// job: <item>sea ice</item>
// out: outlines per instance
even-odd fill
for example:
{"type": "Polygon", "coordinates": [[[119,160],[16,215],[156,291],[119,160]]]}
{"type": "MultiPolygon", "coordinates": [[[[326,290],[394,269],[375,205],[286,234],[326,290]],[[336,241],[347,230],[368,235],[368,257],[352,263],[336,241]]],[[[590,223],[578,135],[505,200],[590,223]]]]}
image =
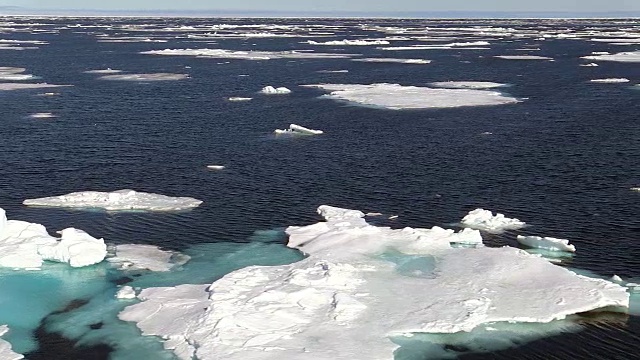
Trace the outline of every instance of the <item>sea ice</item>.
{"type": "Polygon", "coordinates": [[[136,297],[136,293],[134,289],[130,286],[123,286],[117,291],[116,296],[117,299],[126,299],[124,300],[131,299],[135,299],[136,297]]]}
{"type": "Polygon", "coordinates": [[[397,110],[402,109],[449,108],[455,107],[495,105],[518,103],[518,99],[504,95],[500,92],[484,90],[466,89],[437,89],[425,87],[406,86],[382,83],[369,85],[351,84],[329,84],[307,85],[303,86],[320,88],[331,93],[323,96],[331,99],[347,101],[363,105],[380,107],[397,110]]]}
{"type": "Polygon", "coordinates": [[[603,78],[601,79],[594,79],[590,80],[590,82],[597,83],[625,83],[630,82],[630,80],[625,78],[603,78]]]}
{"type": "Polygon", "coordinates": [[[29,206],[57,207],[78,208],[100,208],[111,211],[124,210],[167,211],[176,211],[194,208],[200,205],[203,201],[188,197],[173,197],[151,193],[139,192],[127,189],[110,192],[86,191],[70,193],[65,195],[23,200],[23,204],[29,206]]]}
{"type": "Polygon", "coordinates": [[[0,359],[5,360],[17,360],[25,358],[23,355],[13,352],[12,349],[11,344],[1,338],[5,334],[10,330],[6,325],[0,325],[0,359]]]}
{"type": "Polygon", "coordinates": [[[541,56],[531,55],[497,55],[499,56],[494,56],[494,57],[503,59],[512,60],[553,60],[553,58],[541,56]]]}
{"type": "Polygon", "coordinates": [[[285,87],[281,87],[275,88],[272,86],[265,86],[260,92],[264,94],[270,95],[279,94],[287,94],[291,93],[291,90],[285,87]]]}
{"type": "Polygon", "coordinates": [[[461,224],[466,227],[483,230],[491,232],[501,232],[505,230],[522,228],[527,224],[515,218],[508,218],[500,213],[493,214],[491,211],[478,208],[471,211],[461,220],[461,224]]]}
{"type": "Polygon", "coordinates": [[[497,83],[493,82],[477,81],[448,81],[444,82],[432,82],[427,85],[440,88],[461,89],[486,89],[502,87],[507,86],[507,84],[497,83]]]}
{"type": "Polygon", "coordinates": [[[105,75],[97,78],[103,80],[130,81],[168,81],[181,80],[189,78],[188,74],[162,73],[150,73],[148,74],[123,74],[105,75]]]}
{"type": "Polygon", "coordinates": [[[43,112],[41,113],[36,113],[29,115],[29,117],[34,118],[40,119],[41,118],[51,118],[56,117],[53,113],[49,112],[43,112]]]}
{"type": "Polygon", "coordinates": [[[222,165],[207,165],[207,168],[213,170],[222,170],[226,167],[222,165]]]}
{"type": "Polygon", "coordinates": [[[338,46],[357,46],[380,45],[388,45],[390,41],[382,40],[368,40],[360,39],[350,40],[346,39],[344,40],[338,40],[323,42],[318,42],[311,40],[307,41],[308,44],[315,45],[338,46]]]}
{"type": "Polygon", "coordinates": [[[550,237],[526,236],[518,235],[516,240],[520,243],[529,247],[542,249],[546,250],[555,251],[576,252],[576,249],[574,245],[569,244],[569,240],[550,237]]]}
{"type": "Polygon", "coordinates": [[[70,228],[60,231],[61,239],[50,236],[43,225],[15,220],[7,220],[4,210],[0,208],[0,267],[31,269],[39,269],[45,260],[66,263],[73,267],[82,267],[91,265],[101,262],[106,256],[106,246],[103,239],[96,239],[81,230],[70,228]]]}
{"type": "Polygon", "coordinates": [[[84,71],[84,73],[93,74],[113,74],[120,73],[123,71],[121,70],[120,70],[108,68],[106,69],[102,69],[90,70],[84,71]]]}
{"type": "Polygon", "coordinates": [[[293,59],[303,59],[307,58],[314,59],[322,59],[326,58],[331,59],[348,58],[358,56],[355,54],[320,53],[305,51],[242,51],[219,49],[165,49],[163,50],[156,50],[141,52],[144,54],[178,56],[191,56],[209,58],[242,59],[247,60],[293,59]]]}
{"type": "Polygon", "coordinates": [[[314,135],[323,134],[323,130],[315,130],[311,129],[298,125],[294,124],[290,124],[288,129],[277,129],[273,132],[278,135],[286,134],[295,135],[314,135]]]}
{"type": "Polygon", "coordinates": [[[588,63],[586,64],[582,64],[578,66],[585,67],[598,67],[599,65],[595,63],[588,63]]]}
{"type": "Polygon", "coordinates": [[[8,91],[28,89],[52,88],[57,87],[62,87],[71,86],[73,85],[59,85],[43,83],[0,83],[0,91],[8,91]]]}
{"type": "Polygon", "coordinates": [[[228,100],[229,101],[233,102],[248,101],[252,100],[252,98],[250,97],[229,97],[228,100]]]}
{"type": "Polygon", "coordinates": [[[450,245],[469,235],[435,227],[431,229],[393,229],[368,225],[360,211],[321,206],[318,210],[327,220],[312,225],[288,227],[289,246],[306,253],[308,257],[290,265],[272,266],[250,266],[230,273],[208,285],[187,285],[144,289],[138,297],[142,302],[125,308],[119,315],[122,320],[135,322],[145,335],[155,335],[165,339],[165,346],[182,359],[311,359],[318,360],[341,359],[390,359],[398,346],[388,339],[423,333],[444,335],[471,331],[483,324],[491,324],[495,327],[507,322],[546,323],[574,314],[609,307],[629,307],[629,295],[623,287],[605,280],[589,278],[554,265],[539,257],[511,247],[493,248],[458,248],[450,245]]]}
{"type": "Polygon", "coordinates": [[[352,59],[352,61],[362,62],[377,63],[392,63],[413,64],[427,64],[431,63],[431,60],[421,59],[412,59],[390,58],[359,58],[357,59],[352,59]]]}
{"type": "Polygon", "coordinates": [[[605,61],[626,62],[630,62],[635,63],[640,62],[640,49],[639,51],[629,52],[624,52],[613,54],[603,53],[603,54],[587,56],[582,57],[582,59],[594,60],[599,61],[605,61]]]}
{"type": "MultiPolygon", "coordinates": [[[[152,245],[130,244],[115,245],[114,252],[114,256],[106,258],[108,261],[117,265],[121,270],[143,269],[160,272],[164,271],[168,271],[176,264],[171,261],[173,257],[177,255],[175,252],[162,250],[156,246],[152,245]]],[[[189,260],[182,255],[181,262],[189,260]]]]}

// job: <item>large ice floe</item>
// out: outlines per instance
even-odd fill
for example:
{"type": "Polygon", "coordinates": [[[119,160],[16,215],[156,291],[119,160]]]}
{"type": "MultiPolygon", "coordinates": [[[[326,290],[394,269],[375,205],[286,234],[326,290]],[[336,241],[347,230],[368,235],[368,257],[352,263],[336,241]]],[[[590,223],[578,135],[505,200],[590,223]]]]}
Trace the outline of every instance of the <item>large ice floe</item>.
{"type": "Polygon", "coordinates": [[[461,220],[461,224],[466,227],[492,232],[501,232],[507,230],[512,230],[524,227],[526,223],[515,218],[507,218],[501,213],[496,213],[495,215],[489,210],[478,208],[471,211],[461,220]]]}
{"type": "Polygon", "coordinates": [[[604,53],[602,54],[595,54],[588,56],[581,57],[583,59],[602,61],[627,62],[635,63],[640,62],[640,49],[639,51],[629,52],[624,52],[613,54],[604,53]]]}
{"type": "Polygon", "coordinates": [[[184,285],[144,289],[138,296],[142,302],[128,307],[118,315],[121,319],[136,322],[144,335],[156,335],[165,340],[165,346],[182,359],[311,359],[318,360],[341,359],[391,359],[401,339],[409,339],[420,334],[444,335],[471,331],[486,323],[498,328],[502,323],[548,323],[578,313],[610,307],[629,307],[629,295],[625,288],[609,281],[582,276],[552,264],[540,257],[512,247],[492,248],[482,246],[480,232],[468,229],[458,232],[435,227],[429,229],[376,227],[367,223],[361,211],[322,206],[317,211],[327,220],[307,226],[290,226],[285,230],[289,237],[288,246],[309,255],[304,259],[289,265],[271,266],[251,266],[231,272],[209,285],[184,285]],[[458,247],[456,243],[470,243],[476,246],[458,247]]]}
{"type": "Polygon", "coordinates": [[[50,261],[66,263],[73,267],[82,267],[91,265],[101,262],[105,257],[107,253],[104,240],[95,238],[81,230],[70,228],[60,231],[61,238],[51,237],[43,225],[15,220],[7,220],[4,209],[0,208],[0,267],[28,269],[37,269],[41,267],[44,261],[50,261]]]}
{"type": "Polygon", "coordinates": [[[517,241],[522,244],[529,247],[552,251],[556,251],[575,252],[576,250],[575,246],[570,244],[568,240],[564,239],[560,239],[551,237],[527,236],[517,235],[517,241]]]}
{"type": "Polygon", "coordinates": [[[323,96],[332,99],[346,101],[362,105],[381,107],[391,109],[411,109],[444,108],[471,106],[500,105],[505,104],[518,103],[519,100],[496,91],[469,89],[446,89],[410,86],[404,86],[397,84],[380,83],[371,85],[353,84],[329,84],[307,85],[302,86],[319,88],[331,93],[323,96]]]}
{"type": "Polygon", "coordinates": [[[189,74],[163,73],[149,73],[147,74],[121,74],[105,75],[97,78],[103,80],[128,81],[170,81],[181,80],[189,78],[189,74]]]}
{"type": "Polygon", "coordinates": [[[126,210],[165,211],[177,211],[191,209],[199,206],[203,201],[189,197],[174,197],[151,193],[139,192],[128,189],[124,189],[111,192],[87,191],[75,192],[64,195],[24,200],[23,204],[29,206],[55,207],[76,208],[98,208],[111,211],[126,210]]]}
{"type": "MultiPolygon", "coordinates": [[[[25,358],[23,355],[16,353],[12,351],[11,344],[1,338],[0,339],[0,359],[5,360],[17,360],[25,358]]],[[[9,328],[5,325],[0,325],[0,337],[9,331],[9,328]]]]}
{"type": "Polygon", "coordinates": [[[155,50],[142,52],[142,54],[180,56],[191,56],[207,58],[217,58],[234,59],[255,60],[288,59],[303,59],[307,58],[316,59],[348,58],[359,55],[351,54],[319,53],[307,51],[242,51],[219,49],[165,49],[163,50],[155,50]]]}

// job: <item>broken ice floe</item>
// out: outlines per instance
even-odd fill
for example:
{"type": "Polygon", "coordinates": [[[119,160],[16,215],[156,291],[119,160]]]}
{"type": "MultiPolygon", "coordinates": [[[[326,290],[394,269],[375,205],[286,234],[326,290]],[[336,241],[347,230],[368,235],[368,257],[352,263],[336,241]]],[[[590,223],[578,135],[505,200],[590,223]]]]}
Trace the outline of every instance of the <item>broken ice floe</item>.
{"type": "MultiPolygon", "coordinates": [[[[109,262],[117,265],[121,270],[147,270],[160,272],[164,271],[168,271],[177,264],[172,262],[172,258],[178,257],[178,253],[171,251],[162,250],[156,246],[152,245],[124,244],[116,245],[112,250],[114,255],[107,258],[109,262]]],[[[184,262],[189,259],[182,255],[179,262],[184,262]]]]}
{"type": "Polygon", "coordinates": [[[497,105],[517,103],[521,101],[513,97],[507,96],[495,91],[468,89],[438,89],[425,87],[407,86],[396,84],[387,84],[383,83],[370,85],[350,84],[329,84],[307,85],[302,86],[319,88],[331,93],[322,97],[346,101],[362,105],[380,107],[397,110],[403,109],[451,108],[455,107],[497,105]]]}
{"type": "Polygon", "coordinates": [[[527,236],[517,235],[517,241],[522,244],[529,247],[541,249],[545,250],[556,251],[575,252],[576,250],[574,245],[569,244],[569,240],[550,237],[527,236]]]}
{"type": "Polygon", "coordinates": [[[105,75],[97,78],[103,80],[126,81],[170,81],[181,80],[189,78],[188,74],[162,73],[150,73],[148,74],[123,74],[105,75]]]}
{"type": "Polygon", "coordinates": [[[295,135],[314,135],[323,134],[323,130],[317,130],[311,129],[298,125],[294,124],[290,124],[288,129],[277,129],[273,131],[277,135],[282,135],[286,134],[295,135]]]}
{"type": "Polygon", "coordinates": [[[0,359],[5,360],[17,360],[25,358],[23,355],[13,352],[12,349],[11,344],[1,338],[4,335],[10,330],[6,325],[0,325],[0,359]]]}
{"type": "Polygon", "coordinates": [[[595,63],[588,63],[586,64],[581,64],[578,66],[585,67],[598,67],[599,65],[595,63]]]}
{"type": "Polygon", "coordinates": [[[590,80],[590,82],[597,83],[625,83],[630,82],[630,80],[625,78],[603,78],[601,79],[594,79],[590,80]]]}
{"type": "Polygon", "coordinates": [[[60,238],[50,236],[43,225],[15,220],[7,220],[5,211],[0,208],[0,267],[28,269],[39,269],[45,261],[50,261],[66,263],[73,267],[81,267],[95,264],[101,262],[107,255],[105,241],[93,237],[81,230],[70,228],[65,229],[59,232],[60,238]]]}
{"type": "Polygon", "coordinates": [[[640,61],[640,51],[635,51],[633,52],[623,52],[615,54],[604,53],[597,55],[585,56],[581,58],[583,59],[601,61],[627,62],[635,63],[640,61]]]}
{"type": "Polygon", "coordinates": [[[260,93],[268,95],[283,94],[287,94],[291,93],[291,90],[285,87],[280,87],[276,88],[272,86],[266,86],[260,90],[260,93]]]}
{"type": "Polygon", "coordinates": [[[200,205],[203,201],[188,197],[173,197],[157,194],[141,192],[137,192],[129,189],[124,189],[111,192],[85,191],[72,193],[64,195],[24,200],[23,204],[29,206],[55,207],[78,208],[99,208],[111,211],[126,210],[165,211],[177,211],[191,209],[200,205]]]}
{"type": "Polygon", "coordinates": [[[447,81],[445,82],[434,82],[427,84],[430,86],[442,88],[459,89],[489,89],[494,88],[503,87],[507,86],[507,84],[491,82],[479,81],[447,81]]]}
{"type": "Polygon", "coordinates": [[[494,215],[490,210],[486,210],[479,208],[471,211],[460,221],[463,226],[490,232],[501,232],[506,230],[523,228],[526,224],[518,219],[505,217],[504,214],[498,213],[494,215]]]}
{"type": "Polygon", "coordinates": [[[605,280],[589,278],[554,265],[539,257],[514,248],[457,248],[450,245],[466,235],[443,229],[393,229],[368,225],[359,211],[321,206],[318,210],[327,221],[305,226],[290,226],[286,231],[289,235],[289,246],[303,251],[308,257],[291,265],[271,266],[252,266],[234,271],[208,285],[186,285],[145,289],[137,296],[143,302],[128,307],[118,315],[122,320],[135,322],[145,335],[154,335],[166,339],[165,347],[174,351],[179,358],[218,359],[269,359],[282,358],[327,360],[360,358],[365,359],[391,358],[398,346],[388,339],[426,333],[443,335],[472,331],[481,325],[519,322],[546,323],[578,313],[610,307],[629,307],[629,295],[623,287],[605,280]]]}
{"type": "Polygon", "coordinates": [[[411,59],[391,58],[360,58],[356,59],[352,59],[352,61],[362,62],[375,63],[391,63],[412,64],[430,64],[432,60],[420,59],[411,59]]]}

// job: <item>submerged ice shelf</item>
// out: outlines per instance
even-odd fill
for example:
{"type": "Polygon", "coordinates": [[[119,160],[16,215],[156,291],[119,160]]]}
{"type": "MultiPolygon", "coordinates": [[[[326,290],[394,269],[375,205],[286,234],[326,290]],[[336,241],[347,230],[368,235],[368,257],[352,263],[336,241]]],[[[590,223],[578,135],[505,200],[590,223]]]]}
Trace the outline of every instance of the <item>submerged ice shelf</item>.
{"type": "Polygon", "coordinates": [[[507,322],[546,323],[578,313],[610,307],[629,307],[629,295],[625,288],[608,281],[581,276],[516,248],[454,247],[453,243],[479,241],[479,231],[467,229],[458,233],[436,227],[429,229],[393,229],[368,225],[361,211],[322,206],[318,210],[326,221],[306,226],[291,226],[285,230],[289,236],[288,246],[304,252],[308,257],[291,265],[271,266],[250,266],[230,273],[209,285],[185,285],[144,289],[139,295],[140,303],[128,307],[118,315],[123,320],[135,322],[145,335],[156,335],[165,339],[165,347],[174,351],[180,359],[220,359],[389,359],[398,346],[388,339],[420,333],[448,334],[472,331],[481,324],[507,322]]]}
{"type": "Polygon", "coordinates": [[[172,197],[158,194],[139,192],[127,189],[110,192],[89,191],[75,192],[64,195],[24,200],[23,204],[29,206],[55,207],[78,208],[99,208],[111,211],[126,210],[165,211],[177,211],[191,209],[199,206],[203,201],[188,197],[172,197]]]}

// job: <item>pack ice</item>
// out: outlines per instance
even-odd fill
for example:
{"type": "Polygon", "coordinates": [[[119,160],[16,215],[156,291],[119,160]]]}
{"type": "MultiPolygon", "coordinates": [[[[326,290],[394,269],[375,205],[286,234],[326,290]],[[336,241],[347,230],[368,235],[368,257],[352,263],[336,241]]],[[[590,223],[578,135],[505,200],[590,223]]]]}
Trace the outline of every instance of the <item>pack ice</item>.
{"type": "Polygon", "coordinates": [[[380,107],[397,110],[404,109],[447,108],[470,106],[479,106],[509,104],[520,102],[516,98],[507,96],[497,91],[470,89],[448,89],[408,86],[404,86],[397,84],[379,83],[370,85],[352,84],[329,84],[307,85],[302,86],[319,88],[329,92],[325,97],[337,100],[341,100],[363,105],[380,107]]]}
{"type": "Polygon", "coordinates": [[[179,211],[198,207],[203,201],[188,197],[172,197],[158,194],[139,192],[128,189],[124,189],[111,192],[87,191],[75,192],[64,195],[24,200],[23,204],[29,206],[57,207],[78,208],[100,208],[111,211],[126,210],[165,211],[179,211]]]}
{"type": "Polygon", "coordinates": [[[481,239],[479,231],[467,229],[457,232],[436,227],[430,229],[377,227],[366,223],[363,212],[320,205],[318,211],[326,220],[307,226],[290,226],[285,230],[289,236],[288,246],[304,252],[308,257],[291,265],[273,266],[250,266],[230,273],[209,285],[187,285],[144,289],[138,297],[142,302],[125,308],[118,316],[125,321],[134,321],[145,335],[157,335],[165,340],[165,347],[173,350],[180,359],[311,359],[315,360],[344,359],[391,359],[397,346],[390,339],[420,333],[450,334],[470,331],[482,324],[505,322],[546,323],[573,314],[611,306],[629,307],[629,295],[623,287],[608,281],[581,276],[516,248],[454,247],[452,243],[479,243],[481,239]]]}
{"type": "Polygon", "coordinates": [[[106,256],[106,246],[103,240],[94,238],[82,230],[68,228],[60,231],[61,238],[51,237],[43,225],[15,220],[7,220],[4,209],[0,208],[0,267],[35,269],[40,268],[45,260],[66,263],[73,267],[80,267],[92,265],[101,262],[106,256]]]}
{"type": "Polygon", "coordinates": [[[490,210],[486,210],[479,208],[471,211],[461,220],[461,224],[466,227],[493,232],[501,232],[506,230],[523,228],[526,224],[518,219],[505,217],[504,214],[498,213],[495,216],[490,210]]]}

